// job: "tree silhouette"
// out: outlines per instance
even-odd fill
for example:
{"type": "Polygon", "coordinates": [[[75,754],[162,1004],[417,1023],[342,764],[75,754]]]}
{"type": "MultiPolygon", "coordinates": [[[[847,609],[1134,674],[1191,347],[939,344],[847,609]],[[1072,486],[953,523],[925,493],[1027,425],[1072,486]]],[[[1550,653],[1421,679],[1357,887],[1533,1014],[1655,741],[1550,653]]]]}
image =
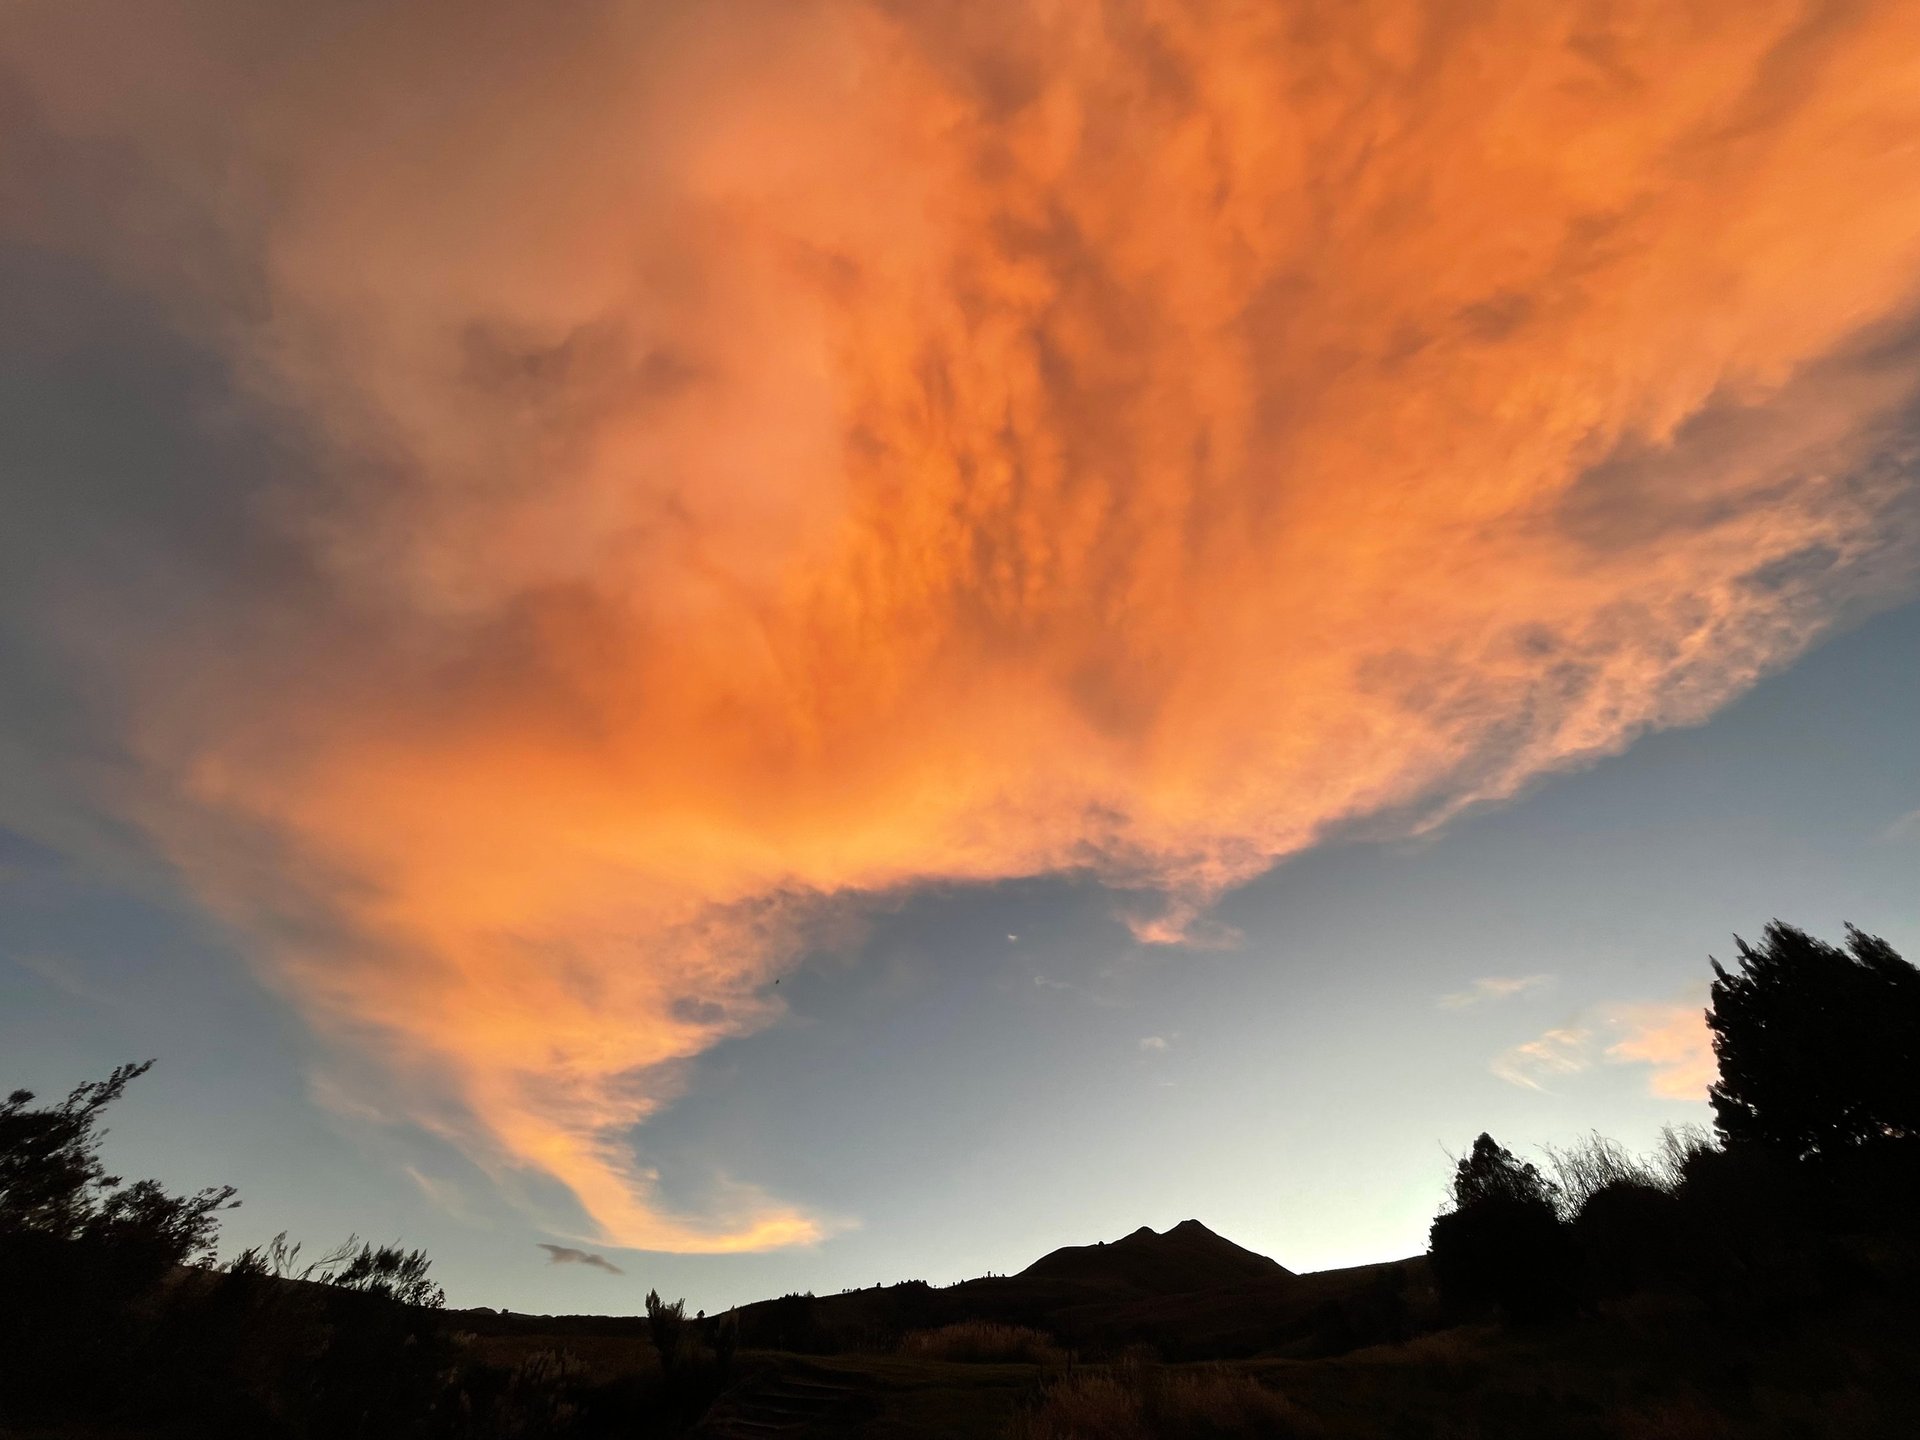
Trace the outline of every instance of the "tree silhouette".
{"type": "Polygon", "coordinates": [[[154,1180],[126,1183],[107,1173],[99,1155],[101,1114],[154,1062],[118,1066],[106,1080],[82,1083],[59,1105],[33,1108],[34,1092],[15,1089],[0,1106],[0,1236],[32,1235],[56,1240],[104,1242],[125,1255],[140,1254],[158,1268],[202,1258],[210,1252],[217,1236],[219,1212],[235,1205],[233,1187],[210,1187],[190,1196],[171,1196],[154,1180]]]}
{"type": "Polygon", "coordinates": [[[1543,1176],[1535,1165],[1521,1161],[1483,1132],[1476,1140],[1469,1155],[1457,1161],[1453,1192],[1454,1205],[1462,1209],[1497,1201],[1544,1205],[1551,1209],[1556,1201],[1557,1187],[1543,1176]]]}
{"type": "Polygon", "coordinates": [[[1572,1252],[1557,1213],[1557,1188],[1532,1164],[1523,1162],[1483,1132],[1468,1155],[1457,1162],[1453,1190],[1454,1209],[1437,1217],[1430,1230],[1430,1259],[1441,1298],[1455,1312],[1468,1313],[1494,1306],[1521,1323],[1548,1319],[1570,1305],[1572,1292],[1572,1252]]]}
{"type": "Polygon", "coordinates": [[[1739,954],[1733,972],[1714,961],[1715,980],[1707,1018],[1721,1077],[1709,1090],[1717,1126],[1729,1147],[1757,1146],[1794,1159],[1832,1159],[1920,1135],[1920,973],[1885,942],[1849,925],[1844,949],[1776,920],[1768,925],[1757,948],[1736,937],[1739,954]]]}

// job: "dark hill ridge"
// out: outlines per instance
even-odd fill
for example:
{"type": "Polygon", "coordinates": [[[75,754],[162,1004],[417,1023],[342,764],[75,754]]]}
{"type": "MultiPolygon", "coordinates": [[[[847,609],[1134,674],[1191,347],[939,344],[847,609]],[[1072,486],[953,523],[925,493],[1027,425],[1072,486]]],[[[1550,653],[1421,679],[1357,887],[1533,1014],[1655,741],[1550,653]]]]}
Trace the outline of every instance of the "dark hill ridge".
{"type": "MultiPolygon", "coordinates": [[[[735,1312],[745,1348],[823,1353],[851,1350],[887,1351],[903,1334],[970,1320],[1038,1327],[1069,1348],[1108,1352],[1138,1341],[1154,1346],[1168,1359],[1323,1353],[1394,1336],[1403,1296],[1427,1289],[1424,1259],[1300,1275],[1217,1234],[1196,1220],[1187,1220],[1159,1234],[1146,1226],[1119,1240],[1057,1249],[1015,1275],[982,1277],[937,1288],[918,1281],[822,1296],[796,1294],[742,1306],[735,1312]]],[[[463,1312],[461,1325],[480,1334],[640,1334],[645,1317],[542,1317],[463,1312]]]]}
{"type": "Polygon", "coordinates": [[[743,1344],[771,1349],[826,1350],[871,1344],[912,1331],[971,1321],[1034,1326],[1070,1347],[1110,1347],[1146,1340],[1170,1356],[1268,1353],[1311,1336],[1324,1303],[1374,1286],[1373,1268],[1301,1278],[1271,1259],[1228,1241],[1196,1220],[1187,1220],[1159,1234],[1146,1226],[1116,1241],[1056,1249],[1015,1275],[978,1278],[937,1289],[918,1282],[817,1297],[793,1296],[743,1307],[739,1312],[743,1344]]]}
{"type": "Polygon", "coordinates": [[[1160,1234],[1144,1226],[1116,1242],[1058,1248],[1023,1270],[1017,1279],[1067,1281],[1150,1295],[1168,1295],[1292,1277],[1292,1273],[1271,1259],[1226,1240],[1195,1219],[1188,1219],[1160,1234]]]}

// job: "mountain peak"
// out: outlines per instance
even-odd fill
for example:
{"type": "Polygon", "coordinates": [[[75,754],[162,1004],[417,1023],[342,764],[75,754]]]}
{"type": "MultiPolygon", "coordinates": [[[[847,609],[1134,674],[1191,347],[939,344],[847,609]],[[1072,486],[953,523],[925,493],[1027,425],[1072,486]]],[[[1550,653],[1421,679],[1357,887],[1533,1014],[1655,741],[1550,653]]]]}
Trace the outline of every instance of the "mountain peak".
{"type": "Polygon", "coordinates": [[[1137,1293],[1172,1294],[1274,1278],[1291,1274],[1272,1260],[1226,1240],[1196,1219],[1187,1219],[1159,1233],[1144,1225],[1115,1242],[1062,1248],[1048,1254],[1021,1272],[1022,1277],[1070,1281],[1137,1293]]]}

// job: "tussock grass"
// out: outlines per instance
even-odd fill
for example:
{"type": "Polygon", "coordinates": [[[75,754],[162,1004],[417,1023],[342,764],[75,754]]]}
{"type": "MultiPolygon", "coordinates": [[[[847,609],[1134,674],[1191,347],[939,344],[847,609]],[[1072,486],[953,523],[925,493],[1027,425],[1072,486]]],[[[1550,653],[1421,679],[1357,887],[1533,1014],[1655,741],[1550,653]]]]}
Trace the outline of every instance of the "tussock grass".
{"type": "Polygon", "coordinates": [[[1063,1356],[1047,1334],[1032,1328],[972,1320],[930,1330],[909,1332],[898,1346],[900,1354],[917,1358],[971,1363],[1025,1363],[1045,1365],[1059,1363],[1063,1356]]]}
{"type": "Polygon", "coordinates": [[[1302,1440],[1322,1433],[1320,1427],[1283,1395],[1246,1374],[1215,1366],[1173,1370],[1129,1363],[1109,1370],[1079,1373],[1050,1386],[1038,1406],[1015,1417],[1008,1440],[1194,1440],[1302,1440]]]}

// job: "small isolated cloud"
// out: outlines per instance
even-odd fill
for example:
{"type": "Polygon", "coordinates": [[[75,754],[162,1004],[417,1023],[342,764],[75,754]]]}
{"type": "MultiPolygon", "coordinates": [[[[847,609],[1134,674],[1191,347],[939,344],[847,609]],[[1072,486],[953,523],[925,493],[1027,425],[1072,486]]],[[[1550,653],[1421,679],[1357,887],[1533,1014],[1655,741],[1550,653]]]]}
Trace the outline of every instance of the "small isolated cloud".
{"type": "Polygon", "coordinates": [[[1127,908],[1120,911],[1118,917],[1137,943],[1145,946],[1168,947],[1205,951],[1224,951],[1236,949],[1242,944],[1245,935],[1237,928],[1202,914],[1198,903],[1183,897],[1172,897],[1158,911],[1148,912],[1127,908]]]}
{"type": "Polygon", "coordinates": [[[1057,980],[1042,974],[1035,974],[1033,981],[1034,985],[1038,988],[1057,991],[1066,991],[1073,988],[1069,983],[1057,980]]]}
{"type": "Polygon", "coordinates": [[[557,1265],[576,1264],[603,1270],[615,1275],[624,1275],[624,1271],[600,1254],[539,1241],[539,1248],[547,1250],[551,1263],[557,1265]]]}
{"type": "Polygon", "coordinates": [[[99,1005],[119,1005],[121,998],[109,987],[97,984],[78,969],[76,962],[36,952],[9,953],[3,957],[47,984],[81,1001],[99,1005]]]}
{"type": "Polygon", "coordinates": [[[1620,1006],[1609,1017],[1619,1036],[1604,1052],[1611,1063],[1639,1063],[1653,1067],[1648,1080],[1649,1092],[1656,1097],[1680,1100],[1700,1100],[1717,1077],[1717,1065],[1702,1003],[1673,1002],[1620,1006]]]}
{"type": "Polygon", "coordinates": [[[1139,1047],[1142,1051],[1153,1053],[1164,1052],[1169,1049],[1169,1042],[1167,1038],[1156,1035],[1141,1037],[1138,1043],[1139,1047]]]}
{"type": "Polygon", "coordinates": [[[1886,826],[1882,833],[1883,840],[1892,843],[1898,843],[1920,838],[1920,808],[1915,808],[1896,818],[1886,826]]]}
{"type": "Polygon", "coordinates": [[[1491,1063],[1493,1073],[1512,1084],[1536,1090],[1545,1090],[1550,1079],[1587,1070],[1592,1065],[1591,1032],[1584,1027],[1570,1026],[1549,1030],[1536,1039],[1513,1047],[1496,1057],[1491,1063]]]}
{"type": "Polygon", "coordinates": [[[1469,1008],[1485,1001],[1506,999],[1541,987],[1551,982],[1553,976],[1542,974],[1519,977],[1483,977],[1474,980],[1469,988],[1441,996],[1437,1002],[1442,1008],[1453,1009],[1469,1008]]]}

